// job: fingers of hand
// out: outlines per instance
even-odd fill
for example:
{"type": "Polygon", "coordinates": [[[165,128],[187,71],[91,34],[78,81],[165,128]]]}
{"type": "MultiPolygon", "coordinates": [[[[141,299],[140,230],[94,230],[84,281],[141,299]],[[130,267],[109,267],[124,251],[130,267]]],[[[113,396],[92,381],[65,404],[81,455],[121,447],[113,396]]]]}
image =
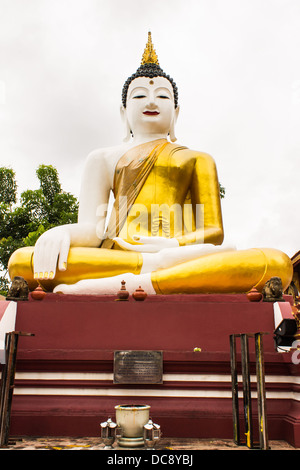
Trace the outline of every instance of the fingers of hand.
{"type": "Polygon", "coordinates": [[[149,237],[145,236],[133,235],[133,237],[132,237],[134,241],[144,244],[153,245],[159,245],[166,239],[163,237],[149,237]]]}
{"type": "Polygon", "coordinates": [[[56,273],[58,259],[59,260],[58,267],[59,270],[66,270],[67,266],[67,261],[70,245],[70,238],[68,232],[61,237],[50,237],[42,239],[39,239],[35,247],[34,254],[34,278],[39,279],[50,280],[54,278],[56,273]]]}
{"type": "Polygon", "coordinates": [[[126,250],[135,251],[143,251],[143,246],[141,245],[133,245],[127,242],[121,238],[117,237],[113,239],[121,248],[125,248],[126,250]]]}
{"type": "Polygon", "coordinates": [[[55,251],[48,242],[38,240],[34,250],[34,279],[53,279],[55,275],[56,271],[57,255],[55,258],[55,251]]]}

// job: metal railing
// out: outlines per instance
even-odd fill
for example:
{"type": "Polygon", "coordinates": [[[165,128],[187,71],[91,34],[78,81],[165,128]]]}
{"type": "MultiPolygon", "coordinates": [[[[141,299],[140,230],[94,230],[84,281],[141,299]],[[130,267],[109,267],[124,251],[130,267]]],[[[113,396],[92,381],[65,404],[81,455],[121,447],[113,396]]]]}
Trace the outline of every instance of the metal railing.
{"type": "Polygon", "coordinates": [[[246,334],[234,334],[230,335],[230,357],[231,367],[232,389],[233,421],[234,442],[238,445],[245,445],[251,449],[259,447],[265,450],[269,449],[268,437],[266,403],[265,378],[263,350],[263,345],[262,336],[266,333],[256,333],[252,334],[248,333],[246,334]],[[258,429],[259,441],[259,446],[254,443],[253,434],[252,400],[251,391],[249,353],[249,338],[254,339],[255,343],[256,376],[257,384],[258,429]],[[242,372],[243,394],[244,419],[246,442],[242,441],[240,434],[239,400],[238,387],[238,380],[236,342],[236,338],[240,338],[241,354],[241,366],[242,372]]]}
{"type": "Polygon", "coordinates": [[[33,334],[14,331],[5,334],[5,362],[2,366],[0,400],[0,448],[9,446],[9,438],[11,415],[11,410],[13,393],[15,376],[17,354],[18,342],[19,336],[34,336],[33,334]]]}

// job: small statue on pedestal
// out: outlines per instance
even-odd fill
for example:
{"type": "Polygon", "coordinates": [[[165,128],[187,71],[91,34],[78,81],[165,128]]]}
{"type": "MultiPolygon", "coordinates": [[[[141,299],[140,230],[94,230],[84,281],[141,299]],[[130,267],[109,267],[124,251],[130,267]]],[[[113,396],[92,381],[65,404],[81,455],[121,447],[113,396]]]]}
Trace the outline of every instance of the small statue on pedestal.
{"type": "Polygon", "coordinates": [[[275,276],[273,277],[267,281],[262,291],[263,297],[263,301],[266,302],[284,302],[283,295],[283,291],[282,282],[280,278],[275,276]]]}
{"type": "Polygon", "coordinates": [[[27,301],[28,299],[29,293],[29,289],[27,281],[22,277],[20,276],[15,276],[12,282],[6,298],[7,301],[27,301]]]}

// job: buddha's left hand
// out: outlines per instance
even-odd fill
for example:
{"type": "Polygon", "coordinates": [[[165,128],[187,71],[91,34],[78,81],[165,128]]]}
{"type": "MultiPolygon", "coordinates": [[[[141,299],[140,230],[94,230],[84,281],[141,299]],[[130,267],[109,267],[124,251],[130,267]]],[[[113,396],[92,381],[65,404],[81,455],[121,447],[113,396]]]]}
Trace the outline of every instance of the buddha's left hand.
{"type": "Polygon", "coordinates": [[[174,238],[156,237],[145,237],[136,235],[132,237],[134,241],[140,244],[131,244],[125,241],[119,237],[114,238],[114,241],[121,247],[127,250],[134,251],[149,253],[160,252],[162,249],[178,247],[179,245],[178,241],[174,238]]]}

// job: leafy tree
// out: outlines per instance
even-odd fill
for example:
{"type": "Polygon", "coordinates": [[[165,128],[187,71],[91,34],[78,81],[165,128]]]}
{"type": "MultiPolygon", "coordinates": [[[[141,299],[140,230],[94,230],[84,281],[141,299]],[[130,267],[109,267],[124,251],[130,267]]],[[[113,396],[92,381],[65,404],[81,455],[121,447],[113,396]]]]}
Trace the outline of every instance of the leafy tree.
{"type": "Polygon", "coordinates": [[[40,181],[40,186],[43,194],[48,202],[51,204],[54,202],[55,195],[61,193],[61,186],[60,184],[57,170],[53,166],[40,165],[37,170],[36,173],[40,181]]]}
{"type": "Polygon", "coordinates": [[[16,203],[17,197],[17,185],[15,179],[15,173],[12,169],[4,167],[0,167],[0,201],[10,206],[14,203],[16,203]]]}
{"type": "Polygon", "coordinates": [[[24,246],[33,246],[41,234],[55,226],[77,222],[78,210],[78,202],[75,196],[62,190],[57,170],[52,165],[40,165],[36,171],[40,184],[40,188],[36,190],[26,190],[21,194],[19,203],[17,203],[17,187],[14,171],[4,167],[0,169],[0,270],[3,274],[0,277],[0,294],[6,295],[8,289],[7,270],[8,261],[12,253],[17,249],[24,246]]]}
{"type": "Polygon", "coordinates": [[[225,188],[221,185],[223,184],[219,183],[220,197],[221,199],[225,198],[225,188]]]}

